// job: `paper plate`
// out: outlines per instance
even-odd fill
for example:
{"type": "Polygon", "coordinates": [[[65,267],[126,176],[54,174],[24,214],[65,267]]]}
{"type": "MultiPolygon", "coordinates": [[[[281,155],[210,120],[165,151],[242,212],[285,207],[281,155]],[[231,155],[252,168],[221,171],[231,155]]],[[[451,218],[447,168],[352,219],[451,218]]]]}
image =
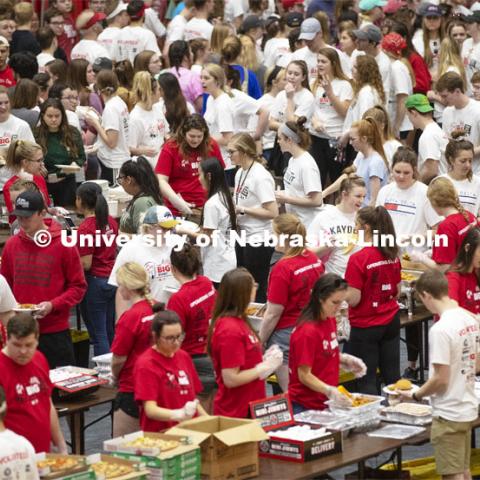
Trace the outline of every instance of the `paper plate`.
{"type": "MultiPolygon", "coordinates": [[[[382,389],[385,394],[396,396],[400,394],[395,391],[396,390],[390,390],[388,387],[390,386],[386,386],[382,389]]],[[[413,393],[419,390],[420,387],[418,385],[412,384],[412,388],[409,390],[405,390],[405,392],[411,392],[413,393]]]]}
{"type": "Polygon", "coordinates": [[[39,311],[40,309],[35,305],[31,307],[22,307],[21,305],[17,305],[19,306],[12,308],[13,311],[17,313],[34,313],[39,311]]]}
{"type": "Polygon", "coordinates": [[[57,164],[55,166],[65,172],[65,173],[70,172],[77,172],[81,170],[81,167],[77,165],[63,165],[57,164]]]}
{"type": "Polygon", "coordinates": [[[180,226],[182,228],[189,230],[196,233],[196,231],[197,233],[200,229],[199,225],[194,222],[185,220],[180,220],[180,223],[177,225],[180,226]]]}

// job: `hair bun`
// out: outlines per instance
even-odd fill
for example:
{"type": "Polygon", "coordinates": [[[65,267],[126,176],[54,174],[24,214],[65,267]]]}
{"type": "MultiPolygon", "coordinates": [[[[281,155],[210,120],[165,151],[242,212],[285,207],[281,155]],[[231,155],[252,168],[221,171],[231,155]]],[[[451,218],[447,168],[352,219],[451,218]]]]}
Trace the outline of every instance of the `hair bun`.
{"type": "Polygon", "coordinates": [[[166,303],[160,302],[152,304],[152,309],[155,314],[156,313],[160,312],[165,311],[165,304],[166,303]]]}
{"type": "Polygon", "coordinates": [[[307,121],[307,118],[304,116],[302,116],[298,118],[296,122],[297,126],[304,129],[305,128],[304,126],[307,121]]]}

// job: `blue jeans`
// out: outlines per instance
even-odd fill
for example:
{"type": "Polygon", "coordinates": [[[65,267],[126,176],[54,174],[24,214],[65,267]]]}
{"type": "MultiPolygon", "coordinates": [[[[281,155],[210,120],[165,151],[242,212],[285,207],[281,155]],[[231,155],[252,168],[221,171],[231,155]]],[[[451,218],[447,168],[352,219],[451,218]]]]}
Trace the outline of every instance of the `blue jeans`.
{"type": "Polygon", "coordinates": [[[86,278],[88,286],[87,291],[81,303],[81,312],[90,337],[90,342],[93,346],[95,356],[101,355],[110,352],[110,346],[113,340],[114,335],[115,317],[115,299],[116,287],[108,284],[108,278],[98,277],[86,273],[86,278]]]}

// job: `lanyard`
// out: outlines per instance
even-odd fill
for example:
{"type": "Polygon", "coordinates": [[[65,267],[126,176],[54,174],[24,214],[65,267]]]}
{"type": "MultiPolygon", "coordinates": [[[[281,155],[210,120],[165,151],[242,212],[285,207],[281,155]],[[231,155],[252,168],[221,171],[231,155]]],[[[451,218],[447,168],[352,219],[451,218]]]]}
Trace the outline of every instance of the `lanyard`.
{"type": "Polygon", "coordinates": [[[243,168],[240,176],[238,188],[235,191],[235,205],[238,205],[238,200],[239,194],[243,188],[249,173],[255,161],[252,161],[252,162],[247,171],[246,172],[245,176],[243,176],[243,168]]]}

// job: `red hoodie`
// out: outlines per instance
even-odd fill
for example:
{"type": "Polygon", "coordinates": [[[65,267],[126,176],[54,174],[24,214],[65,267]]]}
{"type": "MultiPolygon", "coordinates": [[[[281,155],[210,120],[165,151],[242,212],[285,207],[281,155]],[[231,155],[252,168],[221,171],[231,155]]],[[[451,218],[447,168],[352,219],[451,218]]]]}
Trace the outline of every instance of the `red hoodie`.
{"type": "Polygon", "coordinates": [[[87,286],[77,247],[64,247],[61,242],[61,226],[56,222],[46,218],[45,222],[52,239],[50,245],[43,247],[38,247],[22,230],[7,241],[3,251],[1,266],[1,272],[5,277],[18,303],[26,303],[37,304],[44,301],[51,301],[53,309],[50,314],[39,320],[40,334],[63,331],[69,329],[69,315],[70,309],[81,301],[85,293],[87,286]]]}

